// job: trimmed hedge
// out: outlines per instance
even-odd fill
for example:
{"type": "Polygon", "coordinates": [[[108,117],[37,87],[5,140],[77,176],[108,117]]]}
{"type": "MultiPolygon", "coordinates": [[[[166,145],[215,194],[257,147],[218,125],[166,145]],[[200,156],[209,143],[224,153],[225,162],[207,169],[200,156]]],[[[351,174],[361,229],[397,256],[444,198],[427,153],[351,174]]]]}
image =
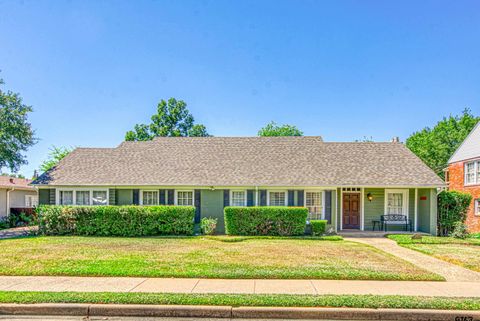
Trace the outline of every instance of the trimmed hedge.
{"type": "Polygon", "coordinates": [[[224,212],[226,234],[233,235],[278,235],[282,236],[303,235],[305,231],[306,223],[308,212],[307,208],[301,207],[225,207],[224,212]]]}
{"type": "Polygon", "coordinates": [[[326,228],[328,221],[326,220],[312,220],[310,221],[312,233],[313,236],[320,236],[324,234],[326,230],[326,228]]]}
{"type": "Polygon", "coordinates": [[[192,235],[194,230],[194,224],[195,208],[190,206],[57,206],[43,205],[38,207],[37,211],[39,219],[39,233],[46,235],[82,235],[105,236],[142,236],[165,235],[192,235]]]}

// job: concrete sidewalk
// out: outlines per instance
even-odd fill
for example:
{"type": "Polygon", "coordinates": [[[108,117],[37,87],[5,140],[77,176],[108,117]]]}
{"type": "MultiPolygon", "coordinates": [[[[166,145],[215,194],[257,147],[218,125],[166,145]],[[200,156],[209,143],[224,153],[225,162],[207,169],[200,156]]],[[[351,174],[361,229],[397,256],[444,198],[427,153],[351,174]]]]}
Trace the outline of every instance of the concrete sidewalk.
{"type": "Polygon", "coordinates": [[[263,279],[247,280],[212,279],[153,278],[107,277],[58,277],[40,276],[36,277],[30,276],[0,276],[0,291],[35,291],[58,292],[68,291],[79,292],[113,292],[184,293],[193,293],[197,294],[204,293],[241,294],[307,294],[311,295],[342,294],[402,295],[425,296],[467,297],[480,297],[480,283],[468,282],[399,281],[359,281],[337,280],[267,280],[263,279]]]}

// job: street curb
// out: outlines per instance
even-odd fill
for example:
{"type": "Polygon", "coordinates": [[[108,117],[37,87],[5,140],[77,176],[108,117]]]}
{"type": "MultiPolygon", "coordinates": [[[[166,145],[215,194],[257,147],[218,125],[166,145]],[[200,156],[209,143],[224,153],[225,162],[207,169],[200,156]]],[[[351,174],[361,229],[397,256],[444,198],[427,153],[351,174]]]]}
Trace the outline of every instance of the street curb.
{"type": "Polygon", "coordinates": [[[91,304],[71,304],[44,303],[40,304],[0,304],[0,315],[50,315],[112,317],[168,317],[201,318],[260,319],[305,319],[328,320],[362,320],[415,321],[480,321],[480,311],[450,310],[404,309],[375,309],[353,308],[277,307],[243,307],[221,306],[169,305],[91,304]]]}
{"type": "Polygon", "coordinates": [[[67,304],[45,303],[38,304],[0,304],[0,315],[54,315],[77,316],[83,316],[88,315],[90,304],[67,304]]]}

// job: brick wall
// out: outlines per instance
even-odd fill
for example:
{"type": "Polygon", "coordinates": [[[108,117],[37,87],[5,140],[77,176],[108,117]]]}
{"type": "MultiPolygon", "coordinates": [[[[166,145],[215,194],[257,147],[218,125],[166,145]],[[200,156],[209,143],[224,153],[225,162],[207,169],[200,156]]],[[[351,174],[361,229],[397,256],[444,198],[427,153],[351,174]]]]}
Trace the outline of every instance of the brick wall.
{"type": "Polygon", "coordinates": [[[450,164],[448,169],[449,175],[449,189],[468,193],[472,195],[473,197],[468,213],[466,223],[468,226],[470,232],[480,232],[480,216],[475,216],[474,211],[474,199],[480,199],[480,185],[468,186],[464,186],[464,162],[458,162],[456,163],[450,164]]]}

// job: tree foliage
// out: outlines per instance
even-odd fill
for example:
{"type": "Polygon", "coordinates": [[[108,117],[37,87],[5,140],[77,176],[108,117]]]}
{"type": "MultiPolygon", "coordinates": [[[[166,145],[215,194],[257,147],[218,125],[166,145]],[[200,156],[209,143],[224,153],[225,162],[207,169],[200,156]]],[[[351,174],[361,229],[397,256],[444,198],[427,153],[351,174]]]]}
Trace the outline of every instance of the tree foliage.
{"type": "Polygon", "coordinates": [[[437,222],[438,226],[438,231],[441,236],[448,236],[454,231],[455,227],[459,222],[464,223],[467,216],[467,212],[473,197],[469,194],[456,191],[442,191],[438,196],[438,218],[437,222]]]}
{"type": "Polygon", "coordinates": [[[278,125],[276,122],[272,121],[258,131],[258,136],[265,136],[263,137],[272,136],[303,136],[303,132],[293,125],[283,124],[285,125],[278,125]]]}
{"type": "Polygon", "coordinates": [[[194,118],[187,108],[187,105],[184,101],[171,98],[167,101],[161,100],[157,107],[157,113],[152,116],[150,124],[136,124],[133,130],[127,132],[125,136],[125,141],[143,141],[152,140],[154,137],[165,136],[177,137],[182,136],[203,137],[210,136],[207,131],[204,125],[194,123],[194,118]]]}
{"type": "MultiPolygon", "coordinates": [[[[23,104],[22,99],[18,93],[14,93],[10,91],[2,91],[0,87],[0,170],[4,167],[8,168],[13,172],[17,172],[21,165],[27,164],[26,156],[23,153],[37,141],[30,123],[28,121],[28,114],[33,111],[31,106],[23,104]]],[[[0,78],[0,86],[5,83],[0,78]]]]}
{"type": "Polygon", "coordinates": [[[416,132],[406,139],[406,146],[429,166],[434,171],[443,178],[444,174],[443,170],[446,168],[449,159],[471,131],[480,119],[480,117],[476,117],[472,115],[469,109],[465,109],[461,116],[453,116],[445,117],[432,128],[427,127],[420,131],[416,132]]]}
{"type": "Polygon", "coordinates": [[[41,172],[45,172],[49,170],[55,166],[64,158],[73,151],[73,148],[61,147],[52,146],[48,155],[48,159],[43,162],[40,166],[40,170],[41,172]]]}

